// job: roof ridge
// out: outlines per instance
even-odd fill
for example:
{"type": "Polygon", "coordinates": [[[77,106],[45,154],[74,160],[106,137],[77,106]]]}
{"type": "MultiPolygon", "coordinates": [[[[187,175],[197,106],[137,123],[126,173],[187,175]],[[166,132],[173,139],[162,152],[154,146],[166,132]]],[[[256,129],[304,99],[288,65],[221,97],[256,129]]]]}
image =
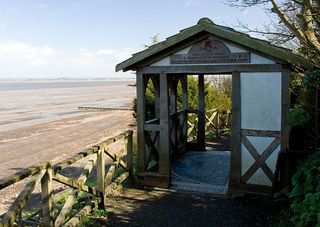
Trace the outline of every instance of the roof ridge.
{"type": "Polygon", "coordinates": [[[262,54],[268,55],[273,58],[278,59],[303,68],[307,68],[312,67],[312,63],[303,57],[292,52],[292,50],[272,44],[265,40],[253,37],[247,34],[238,31],[232,28],[225,26],[214,24],[209,18],[203,18],[198,21],[198,24],[186,28],[181,30],[176,34],[168,37],[164,40],[145,49],[132,55],[132,57],[120,63],[116,67],[116,71],[123,70],[125,71],[135,69],[137,65],[145,59],[149,59],[153,56],[160,52],[163,53],[163,52],[185,40],[190,38],[204,31],[210,34],[224,39],[237,45],[240,45],[250,49],[256,50],[262,54]]]}

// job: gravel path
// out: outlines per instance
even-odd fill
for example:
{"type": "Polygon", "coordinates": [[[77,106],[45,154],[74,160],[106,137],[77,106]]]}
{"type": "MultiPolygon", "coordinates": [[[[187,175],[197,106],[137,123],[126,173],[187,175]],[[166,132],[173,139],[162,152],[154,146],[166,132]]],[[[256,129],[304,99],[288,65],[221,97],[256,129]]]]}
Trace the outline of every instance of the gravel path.
{"type": "Polygon", "coordinates": [[[129,189],[122,198],[114,198],[110,199],[111,206],[108,210],[110,217],[107,222],[106,226],[160,226],[193,226],[215,226],[219,227],[224,226],[239,226],[243,227],[256,226],[273,226],[274,217],[277,215],[276,205],[266,198],[260,197],[244,197],[235,199],[210,196],[208,195],[200,195],[184,194],[160,191],[149,191],[129,189]]]}

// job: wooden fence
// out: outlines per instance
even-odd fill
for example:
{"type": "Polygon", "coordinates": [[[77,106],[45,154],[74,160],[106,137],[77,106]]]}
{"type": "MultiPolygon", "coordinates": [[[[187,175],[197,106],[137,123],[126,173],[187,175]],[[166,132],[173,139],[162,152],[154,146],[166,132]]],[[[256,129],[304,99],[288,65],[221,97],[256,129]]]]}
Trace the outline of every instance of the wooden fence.
{"type": "Polygon", "coordinates": [[[132,131],[128,131],[113,138],[107,140],[91,148],[77,154],[70,158],[52,166],[50,162],[33,167],[27,169],[4,179],[0,180],[0,190],[1,190],[28,177],[31,178],[25,185],[21,192],[1,219],[0,226],[51,226],[76,226],[80,221],[81,217],[88,215],[97,205],[104,209],[108,202],[107,197],[108,193],[118,188],[131,175],[132,165],[132,131]],[[27,217],[23,217],[22,210],[30,198],[37,185],[41,185],[41,195],[42,199],[38,210],[31,214],[27,217]],[[76,180],[61,174],[62,170],[79,161],[84,159],[85,157],[89,158],[81,174],[76,180]],[[70,188],[68,192],[62,208],[58,210],[54,210],[55,203],[59,202],[59,196],[54,196],[53,181],[58,182],[70,188]],[[84,206],[73,215],[71,211],[77,200],[84,196],[89,198],[84,206]],[[87,184],[88,177],[94,168],[96,168],[96,184],[94,187],[87,184]],[[116,152],[112,152],[111,145],[117,142],[121,142],[120,149],[116,152]],[[106,157],[111,158],[112,164],[106,174],[106,157]],[[37,220],[34,218],[37,214],[39,217],[37,220]]]}
{"type": "MultiPolygon", "coordinates": [[[[218,109],[216,109],[206,110],[205,115],[206,122],[205,125],[205,130],[206,134],[214,132],[217,135],[219,135],[227,132],[230,131],[231,125],[231,112],[230,110],[222,111],[218,109]]],[[[197,114],[197,110],[193,111],[192,110],[188,112],[188,132],[187,130],[188,139],[191,140],[195,139],[197,134],[198,117],[194,114],[197,114]]]]}

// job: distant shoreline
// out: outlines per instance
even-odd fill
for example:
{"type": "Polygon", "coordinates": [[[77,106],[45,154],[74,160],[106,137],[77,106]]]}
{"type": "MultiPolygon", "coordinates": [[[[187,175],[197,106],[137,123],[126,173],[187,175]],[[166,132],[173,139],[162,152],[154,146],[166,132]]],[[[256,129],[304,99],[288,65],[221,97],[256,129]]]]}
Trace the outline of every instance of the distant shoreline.
{"type": "Polygon", "coordinates": [[[132,77],[118,77],[92,78],[0,78],[0,82],[5,83],[3,82],[8,82],[12,83],[17,82],[25,82],[23,83],[30,82],[75,82],[73,81],[79,82],[84,81],[82,82],[99,81],[135,81],[135,77],[134,76],[132,77]]]}

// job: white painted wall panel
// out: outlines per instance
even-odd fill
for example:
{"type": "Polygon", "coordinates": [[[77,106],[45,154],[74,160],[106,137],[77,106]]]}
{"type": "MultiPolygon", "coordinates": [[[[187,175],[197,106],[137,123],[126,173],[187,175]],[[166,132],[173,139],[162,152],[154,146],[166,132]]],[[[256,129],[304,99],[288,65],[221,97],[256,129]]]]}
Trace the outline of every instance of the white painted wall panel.
{"type": "Polygon", "coordinates": [[[266,161],[266,165],[273,171],[271,172],[275,172],[276,163],[279,151],[280,151],[280,145],[279,145],[268,158],[266,161]]]}
{"type": "Polygon", "coordinates": [[[243,144],[241,142],[241,160],[243,160],[241,164],[241,176],[245,174],[249,168],[254,162],[255,161],[251,154],[249,152],[243,144]]]}
{"type": "Polygon", "coordinates": [[[266,175],[260,167],[252,176],[248,181],[249,184],[263,185],[266,186],[272,186],[272,182],[270,180],[266,175]]]}
{"type": "MultiPolygon", "coordinates": [[[[261,72],[259,73],[241,73],[240,77],[241,109],[241,128],[243,129],[264,130],[281,131],[281,73],[277,72],[271,73],[261,72]]],[[[274,139],[273,137],[263,137],[247,136],[248,139],[259,153],[261,155],[274,139]]],[[[247,182],[251,184],[271,186],[272,183],[260,168],[247,182]]],[[[266,161],[266,163],[273,172],[275,171],[276,159],[281,146],[279,146],[266,161]]],[[[241,165],[246,167],[252,163],[252,159],[247,157],[248,152],[242,145],[241,150],[241,165]]]]}
{"type": "Polygon", "coordinates": [[[241,96],[241,128],[247,129],[264,130],[268,130],[281,131],[281,72],[268,73],[262,72],[260,73],[241,73],[240,82],[241,86],[240,90],[241,96]]]}
{"type": "Polygon", "coordinates": [[[251,136],[247,136],[247,138],[250,142],[255,148],[260,155],[261,155],[272,142],[275,138],[273,137],[263,137],[251,136]]]}

